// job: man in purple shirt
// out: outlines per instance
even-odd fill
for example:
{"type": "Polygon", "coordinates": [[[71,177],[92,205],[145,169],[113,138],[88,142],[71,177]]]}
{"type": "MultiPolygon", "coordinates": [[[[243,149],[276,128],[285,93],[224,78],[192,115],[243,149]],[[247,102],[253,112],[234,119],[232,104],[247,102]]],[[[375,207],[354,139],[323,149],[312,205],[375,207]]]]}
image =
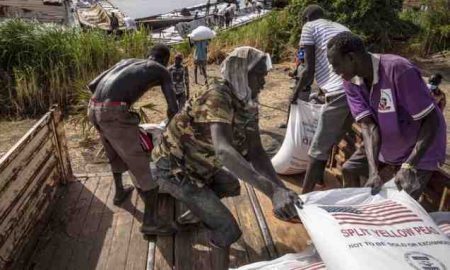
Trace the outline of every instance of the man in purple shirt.
{"type": "Polygon", "coordinates": [[[393,165],[399,168],[395,176],[395,182],[398,188],[404,190],[417,199],[422,192],[432,174],[445,159],[446,137],[446,126],[444,118],[440,110],[436,106],[418,69],[406,59],[399,56],[386,54],[380,55],[371,54],[367,52],[361,39],[348,31],[337,35],[328,44],[328,58],[335,72],[344,79],[344,87],[351,112],[357,122],[361,124],[365,152],[359,151],[347,161],[344,177],[352,177],[352,172],[368,177],[367,186],[372,188],[372,194],[378,193],[383,183],[379,175],[378,163],[393,165]]]}

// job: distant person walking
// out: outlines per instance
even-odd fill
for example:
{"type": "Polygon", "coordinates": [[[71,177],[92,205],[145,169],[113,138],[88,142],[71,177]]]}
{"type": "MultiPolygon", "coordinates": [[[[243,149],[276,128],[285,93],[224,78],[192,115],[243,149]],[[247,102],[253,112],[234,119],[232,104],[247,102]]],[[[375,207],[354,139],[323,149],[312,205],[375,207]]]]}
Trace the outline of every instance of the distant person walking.
{"type": "Polygon", "coordinates": [[[225,22],[225,27],[227,28],[231,25],[232,19],[232,8],[230,4],[229,3],[226,9],[224,14],[225,22]]]}
{"type": "Polygon", "coordinates": [[[116,34],[119,28],[119,21],[117,17],[113,11],[111,14],[110,21],[110,25],[111,33],[116,34]]]}
{"type": "Polygon", "coordinates": [[[210,9],[211,5],[210,0],[208,0],[206,4],[206,11],[205,15],[208,16],[210,12],[210,9]]]}
{"type": "Polygon", "coordinates": [[[175,64],[169,67],[169,72],[171,75],[177,101],[178,101],[179,108],[182,108],[189,97],[190,88],[189,83],[189,76],[188,67],[183,65],[183,57],[180,53],[175,56],[175,64]]]}
{"type": "Polygon", "coordinates": [[[439,86],[442,81],[442,75],[438,73],[436,73],[431,76],[429,80],[428,88],[430,89],[432,97],[433,97],[440,110],[442,111],[445,109],[446,103],[446,96],[444,92],[439,88],[439,86]]]}
{"type": "Polygon", "coordinates": [[[218,4],[216,4],[213,10],[213,22],[214,26],[215,26],[219,25],[220,27],[219,15],[219,11],[217,5],[218,4]]]}
{"type": "Polygon", "coordinates": [[[204,76],[206,86],[208,84],[206,68],[207,62],[208,40],[202,40],[200,41],[194,41],[190,44],[194,47],[194,55],[193,53],[194,61],[194,79],[196,84],[198,84],[198,69],[200,69],[200,74],[204,76]]]}

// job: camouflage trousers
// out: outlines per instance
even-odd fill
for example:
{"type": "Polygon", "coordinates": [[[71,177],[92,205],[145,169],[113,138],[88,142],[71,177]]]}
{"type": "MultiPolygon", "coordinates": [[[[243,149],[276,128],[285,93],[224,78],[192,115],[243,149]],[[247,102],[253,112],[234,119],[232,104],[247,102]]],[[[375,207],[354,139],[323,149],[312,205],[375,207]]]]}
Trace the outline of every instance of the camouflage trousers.
{"type": "Polygon", "coordinates": [[[238,196],[240,193],[240,184],[238,179],[229,172],[223,169],[219,170],[213,177],[213,181],[209,184],[200,188],[187,178],[187,176],[181,174],[173,175],[170,160],[166,158],[160,158],[156,163],[156,175],[160,188],[160,192],[170,193],[173,197],[182,202],[198,217],[211,232],[211,242],[215,245],[221,247],[227,247],[239,239],[242,233],[235,219],[232,214],[220,199],[226,197],[238,196]]]}

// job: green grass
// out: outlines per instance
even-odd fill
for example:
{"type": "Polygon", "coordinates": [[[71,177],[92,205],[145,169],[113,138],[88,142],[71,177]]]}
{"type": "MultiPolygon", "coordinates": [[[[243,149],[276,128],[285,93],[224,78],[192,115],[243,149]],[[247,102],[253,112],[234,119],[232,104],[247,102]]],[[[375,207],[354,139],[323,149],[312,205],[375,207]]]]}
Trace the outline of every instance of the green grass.
{"type": "Polygon", "coordinates": [[[143,30],[131,33],[127,33],[120,37],[115,37],[99,31],[82,31],[81,29],[67,28],[55,25],[46,25],[35,22],[29,22],[16,19],[0,23],[0,103],[0,116],[37,116],[48,110],[52,104],[56,103],[65,108],[82,100],[82,93],[87,91],[85,85],[99,73],[123,58],[138,57],[145,57],[151,45],[147,32],[143,30]]]}

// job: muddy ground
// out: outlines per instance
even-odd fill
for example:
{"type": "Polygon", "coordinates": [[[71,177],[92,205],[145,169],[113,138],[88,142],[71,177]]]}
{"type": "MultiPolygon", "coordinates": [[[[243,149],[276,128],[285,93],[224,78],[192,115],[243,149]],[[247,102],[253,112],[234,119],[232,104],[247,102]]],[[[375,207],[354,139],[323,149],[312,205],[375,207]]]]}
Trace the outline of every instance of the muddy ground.
{"type": "MultiPolygon", "coordinates": [[[[292,92],[291,87],[293,82],[287,75],[288,69],[293,67],[292,63],[276,64],[266,79],[266,85],[264,90],[260,96],[260,126],[263,133],[262,137],[266,150],[271,154],[275,154],[283,139],[285,130],[278,127],[286,121],[289,98],[292,92]],[[269,108],[263,105],[269,106],[274,108],[269,108]]],[[[98,154],[100,147],[97,134],[93,131],[83,134],[81,126],[76,124],[76,117],[72,116],[67,117],[65,123],[65,127],[73,169],[76,174],[81,174],[103,172],[108,172],[108,166],[104,157],[98,154]]],[[[0,121],[0,157],[6,153],[26,132],[37,120],[28,119],[19,121],[0,121]]],[[[445,78],[441,88],[447,93],[448,105],[450,102],[450,54],[444,55],[439,54],[426,59],[413,58],[422,69],[424,77],[436,72],[441,72],[445,78]]],[[[166,107],[164,98],[159,88],[153,88],[146,93],[136,105],[138,107],[149,102],[155,104],[156,111],[145,111],[153,123],[158,123],[165,119],[165,115],[166,107]]],[[[209,75],[215,77],[219,77],[219,67],[216,65],[207,66],[209,75]]],[[[206,86],[193,84],[193,75],[191,70],[191,83],[194,91],[202,91],[206,86]]],[[[450,120],[450,105],[445,110],[446,119],[450,120]]],[[[203,83],[203,80],[200,76],[200,82],[203,83]]]]}

